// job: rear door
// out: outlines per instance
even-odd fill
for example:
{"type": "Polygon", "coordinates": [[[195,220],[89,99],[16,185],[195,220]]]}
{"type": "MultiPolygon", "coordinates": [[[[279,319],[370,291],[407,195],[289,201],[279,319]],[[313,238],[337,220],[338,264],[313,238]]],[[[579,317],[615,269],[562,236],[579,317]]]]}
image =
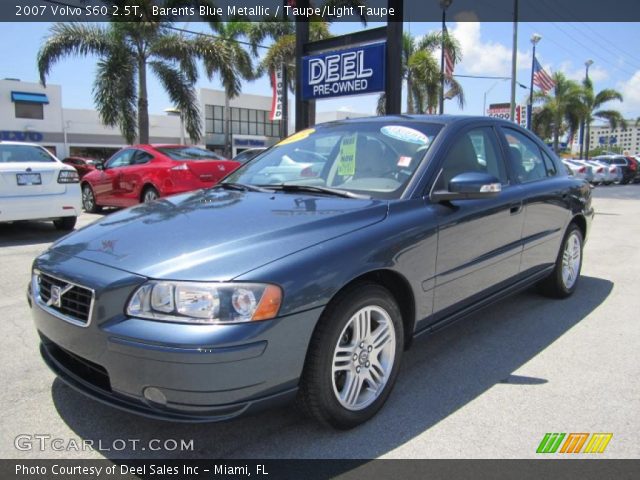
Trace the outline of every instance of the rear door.
{"type": "Polygon", "coordinates": [[[510,127],[501,127],[502,138],[510,155],[511,166],[515,179],[525,192],[524,207],[523,252],[520,273],[527,274],[551,265],[555,262],[564,232],[563,230],[569,219],[570,211],[566,177],[561,174],[557,163],[540,143],[527,133],[510,127]]]}
{"type": "Polygon", "coordinates": [[[474,172],[490,173],[502,183],[502,191],[497,197],[479,200],[454,200],[448,205],[438,205],[438,251],[436,263],[436,285],[434,295],[434,306],[435,320],[454,312],[498,288],[518,274],[521,251],[521,236],[524,221],[522,211],[522,192],[519,186],[510,184],[503,152],[494,128],[489,126],[471,128],[461,133],[445,155],[443,166],[435,186],[437,190],[446,189],[449,181],[459,173],[474,172]]]}

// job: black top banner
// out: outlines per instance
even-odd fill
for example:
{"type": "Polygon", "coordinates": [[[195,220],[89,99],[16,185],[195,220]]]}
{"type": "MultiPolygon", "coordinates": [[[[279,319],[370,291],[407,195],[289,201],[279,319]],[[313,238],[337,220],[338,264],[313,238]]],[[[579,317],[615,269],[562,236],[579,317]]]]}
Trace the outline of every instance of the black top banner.
{"type": "MultiPolygon", "coordinates": [[[[406,21],[419,22],[436,22],[442,20],[441,0],[404,0],[402,12],[396,7],[396,0],[361,0],[357,1],[309,0],[309,6],[302,7],[302,0],[198,0],[179,2],[180,7],[169,8],[167,0],[1,0],[0,5],[0,22],[100,22],[116,20],[125,21],[169,21],[188,22],[241,20],[250,21],[265,21],[300,20],[337,22],[345,21],[373,23],[406,21]]],[[[452,0],[446,11],[447,20],[462,22],[513,22],[516,4],[519,21],[556,22],[640,22],[640,0],[512,0],[452,0]]]]}

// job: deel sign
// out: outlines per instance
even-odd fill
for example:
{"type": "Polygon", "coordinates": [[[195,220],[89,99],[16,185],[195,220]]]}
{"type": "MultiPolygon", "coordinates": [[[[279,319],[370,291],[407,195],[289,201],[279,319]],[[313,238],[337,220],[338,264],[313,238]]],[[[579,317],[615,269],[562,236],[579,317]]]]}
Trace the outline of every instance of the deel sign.
{"type": "Polygon", "coordinates": [[[351,95],[383,91],[384,89],[385,43],[378,43],[339,51],[304,57],[302,70],[303,80],[303,99],[310,99],[325,98],[346,95],[351,95]]]}

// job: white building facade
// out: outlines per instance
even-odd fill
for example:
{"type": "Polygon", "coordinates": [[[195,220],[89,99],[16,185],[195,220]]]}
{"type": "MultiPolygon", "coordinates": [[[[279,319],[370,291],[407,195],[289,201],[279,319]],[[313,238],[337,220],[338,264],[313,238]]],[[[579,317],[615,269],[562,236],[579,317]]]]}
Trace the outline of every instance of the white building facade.
{"type": "Polygon", "coordinates": [[[591,126],[589,149],[591,150],[600,147],[610,151],[627,155],[640,155],[640,126],[635,125],[635,119],[627,121],[627,128],[624,129],[619,126],[615,129],[611,129],[610,125],[591,126]]]}

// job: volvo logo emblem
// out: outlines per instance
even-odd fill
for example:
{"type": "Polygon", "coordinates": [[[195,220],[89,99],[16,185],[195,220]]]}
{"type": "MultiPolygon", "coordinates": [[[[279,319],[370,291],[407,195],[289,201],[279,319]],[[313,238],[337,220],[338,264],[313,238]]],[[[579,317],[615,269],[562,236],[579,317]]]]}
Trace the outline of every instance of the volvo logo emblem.
{"type": "Polygon", "coordinates": [[[69,284],[63,287],[56,285],[51,285],[50,299],[46,302],[47,306],[52,306],[58,308],[62,308],[62,299],[63,295],[73,288],[73,284],[69,284]]]}

